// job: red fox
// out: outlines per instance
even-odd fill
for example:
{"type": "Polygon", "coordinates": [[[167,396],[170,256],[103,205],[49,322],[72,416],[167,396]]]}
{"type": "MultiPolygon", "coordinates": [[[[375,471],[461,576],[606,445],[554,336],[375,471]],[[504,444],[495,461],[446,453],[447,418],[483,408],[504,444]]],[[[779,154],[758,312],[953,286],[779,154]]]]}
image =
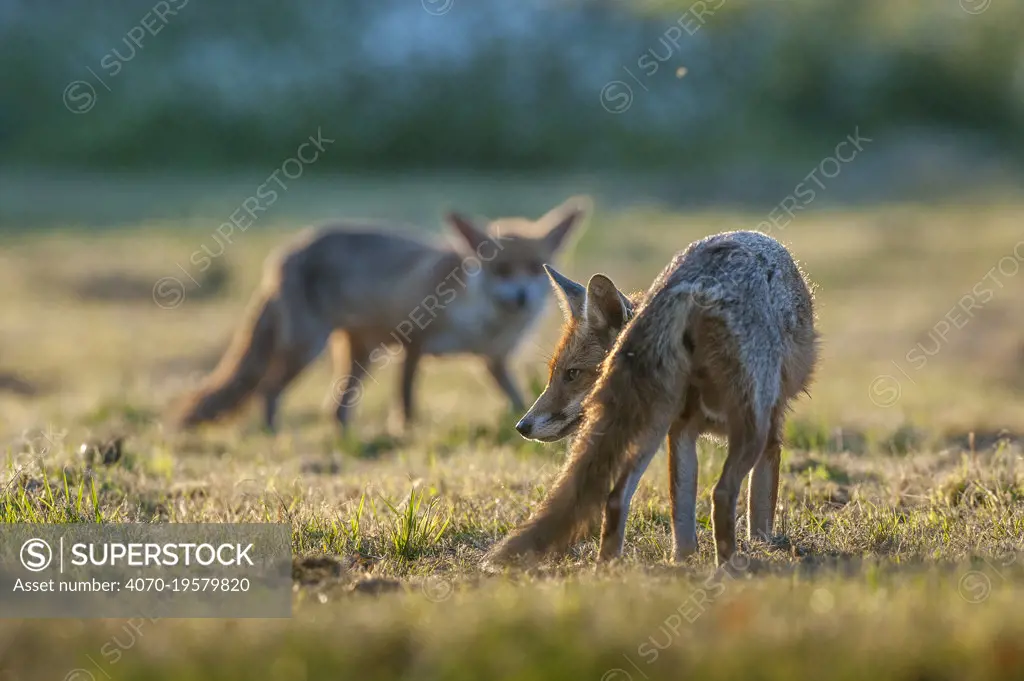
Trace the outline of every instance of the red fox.
{"type": "Polygon", "coordinates": [[[576,433],[563,472],[535,515],[490,552],[486,562],[494,564],[565,548],[584,534],[603,504],[604,510],[599,556],[603,561],[620,556],[630,501],[640,479],[667,434],[673,526],[673,558],[679,562],[696,551],[697,437],[706,433],[728,437],[728,456],[713,495],[713,520],[717,563],[724,564],[736,550],[735,514],[742,480],[749,474],[748,537],[771,537],[777,498],[783,422],[789,401],[807,388],[819,353],[811,286],[784,246],[761,232],[738,231],[706,237],[676,255],[645,294],[623,295],[605,275],[593,275],[586,288],[547,268],[567,320],[563,336],[551,364],[548,386],[516,427],[524,437],[548,442],[576,433]]]}
{"type": "Polygon", "coordinates": [[[262,397],[265,425],[273,432],[280,394],[329,343],[341,387],[335,401],[335,419],[345,427],[369,369],[387,362],[403,348],[405,356],[401,374],[401,402],[406,426],[414,419],[413,387],[418,364],[424,355],[474,354],[484,358],[491,375],[517,411],[526,407],[509,370],[508,358],[543,309],[549,288],[543,267],[560,250],[590,208],[589,197],[573,197],[535,221],[519,218],[498,219],[482,231],[463,215],[452,213],[445,217],[462,238],[456,246],[442,247],[396,233],[337,225],[307,230],[266,260],[262,284],[251,300],[249,311],[222,360],[197,391],[185,397],[172,414],[173,424],[188,428],[220,417],[242,406],[250,397],[262,397]]]}

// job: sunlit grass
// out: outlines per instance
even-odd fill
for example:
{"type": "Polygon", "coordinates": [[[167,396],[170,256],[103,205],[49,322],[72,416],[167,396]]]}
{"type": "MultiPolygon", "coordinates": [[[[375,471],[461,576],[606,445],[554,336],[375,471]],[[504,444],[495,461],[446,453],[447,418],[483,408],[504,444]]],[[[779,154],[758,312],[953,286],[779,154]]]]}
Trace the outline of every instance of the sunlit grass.
{"type": "MultiPolygon", "coordinates": [[[[478,362],[460,359],[428,361],[419,382],[422,423],[404,436],[390,428],[397,378],[394,366],[373,374],[349,435],[340,438],[324,409],[332,374],[325,358],[284,398],[280,435],[263,434],[254,415],[183,437],[164,432],[159,419],[170,399],[197,382],[223,348],[258,277],[262,257],[284,234],[252,231],[225,255],[232,278],[222,295],[165,310],[146,299],[117,303],[76,299],[74,283],[92,272],[127,272],[154,282],[195,249],[202,232],[175,233],[173,224],[104,237],[18,238],[0,256],[0,286],[18,293],[1,299],[3,369],[40,383],[38,397],[0,396],[7,447],[0,471],[0,519],[4,522],[288,522],[293,528],[296,617],[286,623],[155,621],[116,660],[100,651],[113,639],[128,640],[118,622],[0,622],[0,669],[22,679],[60,678],[84,664],[96,678],[139,679],[357,678],[482,679],[798,678],[827,673],[830,679],[1012,678],[1024,661],[1019,611],[1024,579],[1017,554],[1024,536],[1024,470],[1016,434],[1024,430],[1024,407],[1019,399],[1022,287],[1013,278],[923,366],[903,378],[898,401],[884,407],[871,402],[871,379],[894,368],[960,298],[1019,241],[1021,208],[993,206],[968,213],[897,205],[860,212],[810,213],[781,234],[815,281],[824,358],[809,397],[801,398],[787,424],[776,538],[771,543],[742,541],[744,567],[715,586],[709,497],[725,456],[721,444],[702,442],[698,505],[699,553],[681,566],[670,565],[671,521],[665,455],[659,454],[633,500],[623,559],[617,565],[596,567],[593,537],[534,571],[496,575],[480,571],[480,559],[491,545],[535,510],[558,472],[566,447],[523,441],[513,429],[514,419],[478,362]],[[109,465],[90,464],[76,452],[83,437],[126,433],[125,455],[109,465]],[[55,447],[32,434],[62,431],[55,447]],[[52,263],[72,263],[56,277],[52,263]]],[[[647,210],[597,216],[564,270],[578,280],[605,270],[625,289],[645,287],[676,250],[712,231],[756,225],[761,217],[719,212],[685,216],[647,210]]],[[[533,395],[542,386],[559,319],[553,308],[518,360],[517,371],[533,395]]]]}

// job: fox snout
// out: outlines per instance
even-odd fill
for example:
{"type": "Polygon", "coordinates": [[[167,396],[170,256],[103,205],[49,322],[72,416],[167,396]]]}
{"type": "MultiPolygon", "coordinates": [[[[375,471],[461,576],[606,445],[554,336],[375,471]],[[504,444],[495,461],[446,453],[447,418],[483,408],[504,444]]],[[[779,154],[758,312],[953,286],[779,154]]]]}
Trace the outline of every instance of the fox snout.
{"type": "Polygon", "coordinates": [[[526,439],[542,442],[554,442],[562,439],[570,434],[578,424],[578,417],[572,417],[562,412],[551,414],[535,414],[529,411],[515,426],[516,430],[526,439]]]}
{"type": "Polygon", "coordinates": [[[533,309],[543,302],[547,292],[546,284],[541,278],[512,278],[494,283],[490,290],[492,298],[501,306],[508,310],[515,311],[520,311],[533,309]]]}
{"type": "Polygon", "coordinates": [[[520,433],[520,435],[529,440],[533,430],[533,422],[528,413],[516,423],[515,429],[520,433]]]}
{"type": "Polygon", "coordinates": [[[499,290],[498,297],[501,303],[510,308],[517,310],[521,310],[528,307],[531,299],[531,295],[528,286],[515,286],[499,290]]]}

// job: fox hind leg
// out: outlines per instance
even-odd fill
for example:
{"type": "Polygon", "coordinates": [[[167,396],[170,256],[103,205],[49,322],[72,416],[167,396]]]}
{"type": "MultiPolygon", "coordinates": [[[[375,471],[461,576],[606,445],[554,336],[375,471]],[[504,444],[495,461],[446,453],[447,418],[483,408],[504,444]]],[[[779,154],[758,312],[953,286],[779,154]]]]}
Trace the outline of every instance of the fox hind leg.
{"type": "Polygon", "coordinates": [[[332,357],[335,373],[335,379],[332,385],[332,396],[336,420],[343,429],[347,428],[352,410],[362,398],[365,386],[364,381],[368,376],[370,360],[370,348],[357,336],[340,329],[333,332],[330,339],[332,357]],[[348,360],[348,373],[343,375],[345,364],[348,360]]]}
{"type": "Polygon", "coordinates": [[[773,413],[766,445],[763,453],[751,472],[748,488],[748,538],[769,540],[772,535],[775,511],[777,504],[781,455],[781,434],[783,422],[782,414],[785,409],[777,407],[773,413]]]}
{"type": "Polygon", "coordinates": [[[716,545],[716,565],[721,566],[731,558],[736,549],[736,509],[741,486],[744,478],[748,475],[762,454],[767,443],[767,425],[757,426],[756,418],[730,418],[728,453],[721,476],[713,491],[713,522],[716,545]]]}

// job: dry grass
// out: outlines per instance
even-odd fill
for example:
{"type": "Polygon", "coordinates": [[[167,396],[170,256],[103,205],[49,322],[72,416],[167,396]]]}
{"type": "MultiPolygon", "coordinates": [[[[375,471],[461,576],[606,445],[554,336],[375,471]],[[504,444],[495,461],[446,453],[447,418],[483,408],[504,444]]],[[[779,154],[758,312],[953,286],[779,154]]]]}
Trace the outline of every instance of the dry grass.
{"type": "MultiPolygon", "coordinates": [[[[566,556],[528,573],[484,574],[477,562],[491,544],[530,513],[559,467],[564,449],[521,441],[482,368],[461,360],[432,361],[420,382],[424,424],[408,437],[393,437],[387,425],[397,377],[392,366],[378,373],[357,413],[358,437],[339,440],[321,409],[332,379],[326,362],[319,363],[284,400],[281,435],[263,436],[252,418],[195,435],[171,437],[157,420],[163,407],[216,360],[244,306],[265,251],[281,240],[280,229],[253,230],[226,250],[229,278],[221,295],[187,298],[172,311],[145,300],[77,298],[66,283],[102,275],[133,282],[175,275],[210,234],[198,226],[152,225],[128,231],[9,237],[0,258],[2,370],[51,389],[32,395],[0,394],[7,458],[0,514],[7,521],[283,521],[293,524],[296,565],[295,618],[271,622],[149,621],[129,638],[124,622],[5,622],[0,625],[0,678],[60,678],[80,666],[98,679],[401,678],[503,679],[790,678],[824,673],[838,679],[1012,678],[1024,664],[1019,610],[1024,574],[1016,553],[1024,536],[1024,471],[1019,443],[993,436],[1024,430],[1020,325],[1012,312],[1024,303],[1019,277],[1000,276],[1001,288],[917,370],[905,356],[1020,240],[1021,206],[989,204],[969,208],[894,206],[854,212],[808,213],[780,232],[816,282],[825,353],[811,399],[801,400],[789,426],[776,542],[744,544],[744,560],[713,581],[708,492],[723,461],[719,447],[702,443],[699,554],[680,567],[667,563],[670,536],[665,465],[654,464],[635,498],[622,562],[594,569],[595,542],[584,542],[566,556]],[[49,502],[45,479],[85,479],[77,447],[85,436],[127,433],[123,458],[93,471],[98,495],[77,505],[49,502]],[[870,387],[879,373],[900,378],[900,399],[883,409],[872,402],[870,387]],[[25,456],[26,444],[47,428],[64,434],[40,459],[25,456]]],[[[563,270],[579,279],[601,269],[626,288],[646,286],[674,251],[710,231],[757,225],[761,216],[729,214],[680,215],[653,209],[599,215],[563,270]]],[[[518,365],[536,392],[559,320],[553,309],[518,365]]]]}

